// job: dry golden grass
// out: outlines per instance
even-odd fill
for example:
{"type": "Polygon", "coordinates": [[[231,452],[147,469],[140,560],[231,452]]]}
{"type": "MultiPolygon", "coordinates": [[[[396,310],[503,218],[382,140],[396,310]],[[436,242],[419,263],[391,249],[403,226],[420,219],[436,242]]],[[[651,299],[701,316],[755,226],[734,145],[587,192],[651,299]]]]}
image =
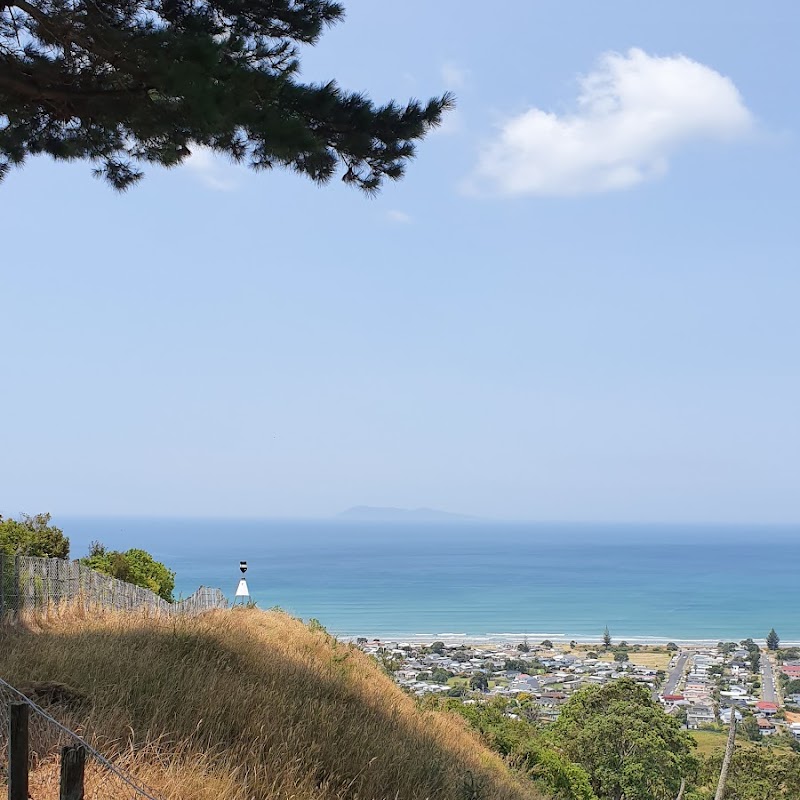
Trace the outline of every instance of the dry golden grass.
{"type": "MultiPolygon", "coordinates": [[[[628,651],[629,663],[639,666],[659,670],[657,669],[667,670],[670,661],[671,654],[666,652],[655,652],[642,650],[638,652],[630,650],[628,651]]],[[[612,650],[611,652],[598,652],[599,660],[610,661],[614,661],[614,654],[612,650]]]]}
{"type": "Polygon", "coordinates": [[[123,753],[135,774],[169,800],[449,800],[534,800],[540,796],[529,783],[511,774],[499,757],[485,748],[460,720],[437,712],[423,712],[363,653],[282,613],[236,610],[174,620],[131,614],[84,615],[68,613],[0,632],[0,675],[14,685],[44,680],[63,682],[89,697],[71,717],[109,750],[123,753]]]}

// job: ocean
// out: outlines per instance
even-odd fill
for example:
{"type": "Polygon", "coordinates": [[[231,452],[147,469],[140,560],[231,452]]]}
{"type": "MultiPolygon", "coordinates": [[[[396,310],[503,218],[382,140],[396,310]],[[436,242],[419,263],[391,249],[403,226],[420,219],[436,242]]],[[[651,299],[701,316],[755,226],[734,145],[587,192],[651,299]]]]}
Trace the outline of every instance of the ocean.
{"type": "Polygon", "coordinates": [[[563,639],[599,640],[606,625],[616,641],[680,641],[762,639],[773,626],[785,642],[800,642],[800,526],[738,526],[545,524],[473,522],[437,523],[215,520],[123,518],[56,519],[72,540],[72,557],[83,555],[93,539],[115,549],[142,547],[176,571],[176,594],[188,595],[200,585],[218,586],[231,598],[239,578],[239,560],[248,561],[247,579],[252,597],[262,609],[278,606],[304,619],[316,618],[334,635],[405,639],[435,638],[480,640],[563,639]]]}

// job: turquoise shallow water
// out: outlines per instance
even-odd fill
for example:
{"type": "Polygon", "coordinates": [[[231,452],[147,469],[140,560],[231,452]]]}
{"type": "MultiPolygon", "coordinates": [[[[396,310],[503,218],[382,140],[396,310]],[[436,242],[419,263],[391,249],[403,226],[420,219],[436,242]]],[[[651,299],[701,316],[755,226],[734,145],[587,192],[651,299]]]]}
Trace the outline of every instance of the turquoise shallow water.
{"type": "Polygon", "coordinates": [[[402,637],[443,635],[502,638],[522,635],[597,638],[607,624],[615,638],[681,640],[763,638],[773,625],[784,641],[800,641],[800,527],[522,524],[472,523],[427,524],[148,519],[61,519],[60,523],[73,542],[73,556],[82,555],[94,538],[113,548],[144,547],[177,571],[177,592],[187,595],[200,584],[218,586],[231,596],[239,579],[238,561],[247,559],[250,591],[262,609],[276,605],[304,618],[315,617],[335,634],[402,637]]]}

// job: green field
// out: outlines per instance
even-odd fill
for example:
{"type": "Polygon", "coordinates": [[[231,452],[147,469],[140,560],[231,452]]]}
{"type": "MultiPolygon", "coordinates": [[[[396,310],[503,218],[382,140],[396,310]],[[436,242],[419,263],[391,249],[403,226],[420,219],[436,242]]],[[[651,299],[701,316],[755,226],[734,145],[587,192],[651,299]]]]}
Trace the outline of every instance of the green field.
{"type": "Polygon", "coordinates": [[[699,731],[691,731],[690,733],[697,743],[697,753],[705,757],[725,750],[727,739],[727,733],[723,732],[709,731],[701,730],[699,731]]]}

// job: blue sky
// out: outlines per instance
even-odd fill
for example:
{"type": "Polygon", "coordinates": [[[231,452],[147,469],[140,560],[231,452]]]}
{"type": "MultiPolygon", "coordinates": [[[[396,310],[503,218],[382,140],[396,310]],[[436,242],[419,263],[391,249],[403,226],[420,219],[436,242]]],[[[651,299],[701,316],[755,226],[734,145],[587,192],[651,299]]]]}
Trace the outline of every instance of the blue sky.
{"type": "Polygon", "coordinates": [[[89,166],[34,160],[1,183],[0,362],[2,367],[0,513],[282,516],[326,516],[353,505],[430,506],[490,517],[546,520],[796,522],[800,519],[800,339],[797,202],[800,166],[798,90],[800,6],[792,2],[513,2],[487,16],[455,2],[389,4],[350,0],[347,19],[303,57],[306,78],[334,78],[379,100],[456,91],[459,108],[443,129],[424,142],[405,179],[371,200],[337,183],[322,189],[292,174],[253,175],[199,152],[180,170],[150,170],[144,183],[122,196],[91,177],[89,166]]]}

